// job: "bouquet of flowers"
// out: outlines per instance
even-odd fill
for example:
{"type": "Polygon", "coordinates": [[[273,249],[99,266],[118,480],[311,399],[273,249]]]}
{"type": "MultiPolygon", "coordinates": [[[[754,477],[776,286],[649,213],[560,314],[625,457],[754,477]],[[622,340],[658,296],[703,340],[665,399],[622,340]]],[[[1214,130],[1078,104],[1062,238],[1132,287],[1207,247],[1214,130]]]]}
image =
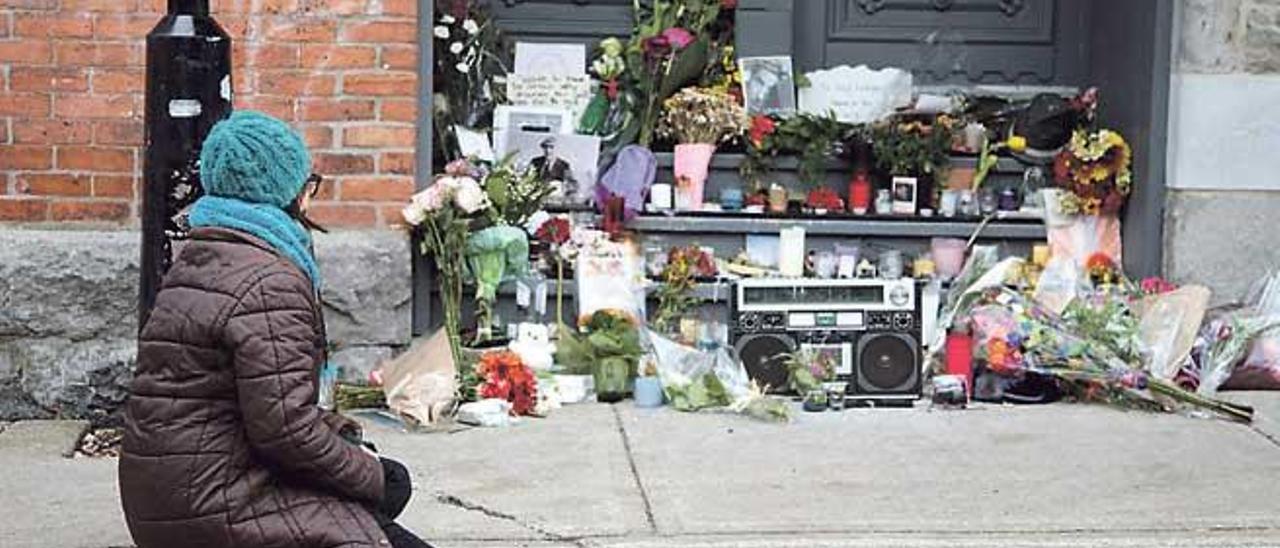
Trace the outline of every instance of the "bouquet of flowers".
{"type": "Polygon", "coordinates": [[[750,123],[745,111],[739,102],[726,92],[704,88],[690,87],[682,90],[663,102],[664,114],[658,131],[660,136],[673,139],[682,144],[719,144],[733,139],[745,133],[750,123]]]}
{"type": "Polygon", "coordinates": [[[872,130],[874,154],[878,165],[891,175],[918,176],[929,174],[940,175],[949,163],[954,120],[946,115],[941,115],[931,122],[893,120],[875,126],[872,130]]]}
{"type": "Polygon", "coordinates": [[[654,327],[659,332],[668,333],[676,327],[674,323],[696,303],[696,299],[691,295],[698,277],[707,277],[716,276],[717,270],[714,261],[709,255],[695,245],[682,248],[674,248],[669,251],[666,265],[661,273],[662,283],[657,290],[658,307],[654,319],[654,327]]]}
{"type": "Polygon", "coordinates": [[[452,132],[455,125],[480,130],[490,124],[494,106],[502,101],[501,90],[493,81],[509,72],[503,61],[503,52],[507,50],[508,42],[480,3],[473,0],[449,0],[436,3],[432,29],[434,58],[433,78],[435,94],[433,115],[437,141],[446,158],[460,157],[460,148],[452,132]]]}
{"type": "Polygon", "coordinates": [[[1060,204],[1062,213],[1070,215],[1115,215],[1120,211],[1132,190],[1132,174],[1131,170],[1132,152],[1129,146],[1119,133],[1109,130],[1088,133],[1077,129],[1068,145],[1056,157],[1054,163],[1054,176],[1056,184],[1065,191],[1060,204]]]}
{"type": "Polygon", "coordinates": [[[557,325],[563,324],[563,300],[564,266],[567,261],[560,253],[563,246],[569,242],[573,232],[573,225],[569,218],[565,216],[548,217],[533,230],[535,239],[547,245],[550,252],[551,259],[555,262],[557,282],[556,291],[556,311],[557,325]]]}
{"type": "Polygon", "coordinates": [[[439,284],[444,311],[444,323],[455,363],[462,363],[460,327],[463,286],[463,271],[468,238],[474,222],[482,220],[492,205],[477,178],[483,175],[466,161],[455,161],[448,165],[444,174],[438,175],[429,187],[413,196],[410,203],[402,211],[405,220],[413,229],[422,232],[421,253],[434,258],[439,270],[439,284]]]}
{"type": "Polygon", "coordinates": [[[525,225],[535,213],[541,210],[547,198],[553,194],[555,189],[540,178],[532,168],[520,169],[516,167],[515,154],[505,158],[490,170],[483,179],[485,189],[493,206],[494,220],[511,226],[518,227],[525,225]]]}
{"type": "Polygon", "coordinates": [[[1166,410],[1178,405],[1208,410],[1233,420],[1248,422],[1252,419],[1252,409],[1193,394],[1169,381],[1148,374],[1143,365],[1136,322],[1122,296],[1097,294],[1097,300],[1073,303],[1063,315],[1058,315],[1014,290],[1000,287],[986,290],[976,300],[970,314],[978,347],[975,354],[986,361],[993,372],[1007,376],[1017,376],[1029,371],[1053,376],[1084,401],[1103,401],[1115,405],[1152,410],[1166,410]]]}
{"type": "Polygon", "coordinates": [[[723,55],[717,51],[731,44],[733,32],[733,14],[737,4],[731,0],[656,0],[652,2],[634,2],[636,16],[635,29],[626,49],[628,82],[638,95],[638,114],[636,122],[639,144],[647,147],[651,144],[660,109],[666,99],[685,86],[696,84],[710,73],[713,77],[723,65],[723,55]]]}
{"type": "Polygon", "coordinates": [[[512,403],[512,416],[533,415],[538,402],[537,381],[535,373],[513,352],[503,350],[485,353],[475,366],[476,378],[479,383],[475,388],[476,397],[483,399],[501,399],[512,403]]]}

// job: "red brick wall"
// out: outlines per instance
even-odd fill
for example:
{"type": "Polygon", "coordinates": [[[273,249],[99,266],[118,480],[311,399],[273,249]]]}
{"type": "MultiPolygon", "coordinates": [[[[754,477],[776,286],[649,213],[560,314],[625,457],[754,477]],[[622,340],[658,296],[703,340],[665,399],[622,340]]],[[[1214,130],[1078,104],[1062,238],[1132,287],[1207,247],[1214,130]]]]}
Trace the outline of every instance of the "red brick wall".
{"type": "MultiPolygon", "coordinates": [[[[145,36],[165,12],[166,0],[0,0],[0,181],[0,222],[101,222],[137,224],[141,183],[145,36]]],[[[412,193],[416,102],[416,0],[211,0],[212,14],[233,38],[236,108],[263,110],[294,123],[311,145],[317,169],[328,180],[312,215],[324,224],[355,227],[382,226],[397,223],[400,203],[412,193]]]]}

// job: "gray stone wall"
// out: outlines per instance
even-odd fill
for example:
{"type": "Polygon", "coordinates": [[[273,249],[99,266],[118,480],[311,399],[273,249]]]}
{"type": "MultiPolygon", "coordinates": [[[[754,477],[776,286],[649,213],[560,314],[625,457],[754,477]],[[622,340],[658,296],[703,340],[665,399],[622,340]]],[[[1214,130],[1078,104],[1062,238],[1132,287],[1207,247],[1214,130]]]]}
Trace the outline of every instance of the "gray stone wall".
{"type": "Polygon", "coordinates": [[[1179,0],[1171,119],[1169,191],[1165,219],[1165,272],[1174,281],[1205,283],[1213,289],[1216,303],[1240,298],[1251,283],[1272,269],[1280,268],[1280,234],[1274,228],[1276,213],[1280,211],[1280,164],[1276,160],[1280,142],[1274,103],[1280,95],[1280,0],[1179,0]]]}
{"type": "MultiPolygon", "coordinates": [[[[135,360],[136,314],[140,235],[129,230],[29,230],[0,227],[0,420],[58,417],[104,419],[124,401],[135,360]]],[[[408,242],[404,233],[389,231],[351,231],[319,236],[315,246],[325,281],[322,295],[334,360],[350,379],[364,379],[370,369],[409,343],[411,324],[411,288],[408,242]]]]}

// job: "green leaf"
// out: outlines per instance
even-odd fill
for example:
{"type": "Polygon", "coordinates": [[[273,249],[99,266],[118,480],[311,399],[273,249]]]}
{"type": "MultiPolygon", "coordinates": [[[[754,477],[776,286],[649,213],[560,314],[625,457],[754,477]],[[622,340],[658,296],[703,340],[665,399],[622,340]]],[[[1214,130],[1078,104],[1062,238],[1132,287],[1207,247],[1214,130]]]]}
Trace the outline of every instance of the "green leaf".
{"type": "Polygon", "coordinates": [[[699,80],[707,65],[710,45],[708,38],[702,37],[674,55],[668,74],[662,80],[662,85],[656,100],[660,102],[671,96],[677,91],[699,80]]]}

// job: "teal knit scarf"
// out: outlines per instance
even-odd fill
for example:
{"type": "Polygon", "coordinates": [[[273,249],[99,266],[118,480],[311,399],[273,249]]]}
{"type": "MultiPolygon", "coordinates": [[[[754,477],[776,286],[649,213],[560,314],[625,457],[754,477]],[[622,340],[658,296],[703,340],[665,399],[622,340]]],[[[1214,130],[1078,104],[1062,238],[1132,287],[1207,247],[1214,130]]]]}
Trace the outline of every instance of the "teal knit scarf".
{"type": "Polygon", "coordinates": [[[195,202],[190,212],[189,220],[191,227],[221,227],[245,232],[262,239],[295,264],[307,274],[315,288],[319,290],[320,280],[318,268],[311,250],[311,238],[308,232],[284,210],[272,205],[253,203],[231,198],[206,195],[195,202]]]}

